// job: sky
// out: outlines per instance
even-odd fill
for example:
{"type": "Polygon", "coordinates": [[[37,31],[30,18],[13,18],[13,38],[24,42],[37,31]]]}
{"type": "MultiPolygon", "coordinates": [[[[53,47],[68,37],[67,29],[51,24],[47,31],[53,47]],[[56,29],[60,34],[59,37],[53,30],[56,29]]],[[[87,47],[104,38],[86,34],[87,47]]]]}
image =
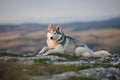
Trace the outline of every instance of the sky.
{"type": "Polygon", "coordinates": [[[1,24],[12,23],[23,23],[28,22],[45,23],[62,23],[76,21],[92,21],[103,20],[112,18],[116,17],[120,17],[120,0],[0,0],[0,22],[1,24]]]}

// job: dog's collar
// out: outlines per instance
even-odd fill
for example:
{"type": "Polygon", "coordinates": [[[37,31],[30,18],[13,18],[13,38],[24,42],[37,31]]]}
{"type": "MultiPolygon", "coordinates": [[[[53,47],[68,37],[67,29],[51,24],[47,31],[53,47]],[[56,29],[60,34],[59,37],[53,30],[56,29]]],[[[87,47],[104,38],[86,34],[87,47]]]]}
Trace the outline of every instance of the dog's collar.
{"type": "Polygon", "coordinates": [[[66,42],[66,36],[64,36],[63,41],[62,41],[58,43],[64,45],[66,42]]]}
{"type": "Polygon", "coordinates": [[[63,46],[66,42],[66,36],[64,36],[64,39],[62,43],[61,43],[63,46]]]}

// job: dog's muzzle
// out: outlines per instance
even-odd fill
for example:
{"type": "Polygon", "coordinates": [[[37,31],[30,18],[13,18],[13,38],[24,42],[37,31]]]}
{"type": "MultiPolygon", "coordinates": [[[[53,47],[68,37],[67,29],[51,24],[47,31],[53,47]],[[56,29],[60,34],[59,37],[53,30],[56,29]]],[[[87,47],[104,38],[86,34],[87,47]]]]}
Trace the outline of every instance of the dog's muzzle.
{"type": "Polygon", "coordinates": [[[50,37],[51,40],[53,40],[53,37],[50,37]]]}

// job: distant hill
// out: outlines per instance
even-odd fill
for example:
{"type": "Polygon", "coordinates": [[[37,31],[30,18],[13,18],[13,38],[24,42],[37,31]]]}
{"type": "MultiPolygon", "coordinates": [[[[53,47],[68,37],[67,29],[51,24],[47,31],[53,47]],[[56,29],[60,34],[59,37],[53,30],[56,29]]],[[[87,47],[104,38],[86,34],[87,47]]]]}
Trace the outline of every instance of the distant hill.
{"type": "Polygon", "coordinates": [[[44,29],[44,28],[48,26],[46,25],[39,24],[33,23],[27,23],[25,24],[16,25],[12,24],[5,24],[7,25],[3,24],[5,25],[0,25],[0,32],[4,32],[13,31],[19,31],[23,30],[28,31],[36,31],[44,29]]]}
{"type": "MultiPolygon", "coordinates": [[[[62,28],[67,29],[71,29],[73,31],[78,31],[89,30],[93,29],[91,30],[106,29],[112,29],[110,28],[115,29],[117,29],[115,28],[120,29],[120,18],[114,18],[112,19],[102,21],[98,21],[84,22],[73,22],[64,24],[60,24],[62,28]]],[[[48,24],[44,24],[30,23],[24,23],[26,24],[14,25],[12,24],[0,25],[0,32],[15,31],[25,30],[30,31],[35,31],[42,30],[47,28],[48,24]]]]}
{"type": "Polygon", "coordinates": [[[105,29],[120,29],[120,18],[114,18],[112,19],[103,21],[99,21],[87,22],[74,22],[66,24],[61,25],[65,28],[70,28],[74,31],[81,31],[85,30],[89,30],[93,29],[91,30],[105,29]]]}

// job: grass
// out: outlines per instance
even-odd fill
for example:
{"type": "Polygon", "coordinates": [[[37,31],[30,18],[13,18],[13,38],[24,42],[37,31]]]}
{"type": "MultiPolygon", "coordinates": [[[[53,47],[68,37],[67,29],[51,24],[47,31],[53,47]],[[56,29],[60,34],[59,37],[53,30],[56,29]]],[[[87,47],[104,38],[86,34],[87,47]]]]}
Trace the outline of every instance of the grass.
{"type": "MultiPolygon", "coordinates": [[[[33,75],[49,75],[58,74],[71,71],[76,71],[76,72],[80,70],[91,68],[103,67],[108,68],[106,67],[111,67],[112,66],[112,67],[114,66],[113,65],[112,65],[108,63],[104,63],[98,64],[96,63],[92,65],[92,66],[88,64],[76,65],[57,65],[50,63],[52,64],[48,63],[50,64],[43,62],[45,63],[41,62],[43,63],[40,63],[29,66],[31,68],[27,70],[29,71],[28,74],[33,75]]],[[[116,67],[115,65],[114,67],[118,68],[120,68],[120,67],[118,64],[116,67]]]]}
{"type": "MultiPolygon", "coordinates": [[[[95,63],[91,65],[85,63],[81,65],[74,65],[76,64],[72,65],[74,64],[70,65],[56,65],[51,62],[50,63],[50,59],[46,58],[42,59],[34,59],[34,64],[17,64],[19,63],[14,60],[2,61],[1,59],[0,64],[0,76],[1,80],[29,80],[28,76],[41,76],[39,75],[50,76],[56,74],[60,74],[66,72],[74,71],[76,72],[81,70],[90,68],[103,67],[113,67],[120,68],[120,65],[116,65],[114,66],[110,64],[111,60],[112,59],[107,59],[103,61],[99,61],[99,58],[96,58],[94,59],[95,63]],[[7,77],[5,76],[8,75],[7,77]]],[[[66,55],[54,54],[61,57],[65,57],[67,60],[65,61],[80,61],[81,59],[82,58],[67,56],[66,55]]],[[[79,76],[75,77],[71,77],[67,80],[74,80],[72,79],[77,80],[96,80],[95,78],[87,77],[82,77],[79,76]]],[[[12,54],[4,53],[2,54],[1,55],[5,54],[4,55],[4,56],[6,55],[17,56],[19,55],[15,55],[11,53],[12,54]]]]}
{"type": "Polygon", "coordinates": [[[22,57],[24,55],[15,53],[4,52],[0,52],[0,57],[4,56],[8,56],[17,57],[22,57]]]}
{"type": "Polygon", "coordinates": [[[48,64],[46,62],[51,60],[47,58],[42,58],[44,59],[34,59],[34,63],[36,63],[40,64],[38,63],[43,64],[48,64]]]}
{"type": "MultiPolygon", "coordinates": [[[[36,59],[34,64],[18,64],[17,62],[11,61],[0,61],[0,76],[1,80],[29,80],[28,76],[40,76],[38,75],[50,76],[56,74],[60,74],[66,72],[75,71],[75,72],[85,69],[97,67],[103,66],[106,67],[110,67],[110,65],[108,64],[94,64],[93,66],[87,65],[89,64],[77,65],[57,65],[50,63],[45,62],[49,60],[47,59],[40,59],[38,60],[36,59]],[[7,74],[7,78],[6,76],[7,74]]],[[[84,77],[77,76],[73,77],[69,77],[69,79],[67,80],[96,80],[95,78],[89,77],[84,77]]]]}
{"type": "Polygon", "coordinates": [[[90,66],[88,65],[81,65],[83,66],[75,65],[61,65],[49,64],[45,63],[47,64],[38,63],[40,64],[33,64],[23,68],[27,69],[26,73],[30,75],[49,75],[58,74],[71,71],[78,71],[84,69],[90,68],[90,66]]]}
{"type": "Polygon", "coordinates": [[[21,66],[16,63],[17,62],[9,61],[0,61],[0,80],[29,80],[28,76],[24,73],[20,67],[21,66]]]}
{"type": "Polygon", "coordinates": [[[76,61],[80,60],[80,57],[72,56],[64,54],[55,53],[53,54],[49,54],[52,55],[61,57],[65,57],[67,60],[68,61],[76,61]]]}
{"type": "MultiPolygon", "coordinates": [[[[30,52],[34,52],[39,48],[41,49],[44,45],[45,47],[46,41],[46,34],[44,32],[40,31],[34,31],[30,32],[28,31],[24,33],[23,32],[25,31],[12,31],[10,32],[4,32],[0,33],[0,41],[1,39],[0,44],[0,49],[5,49],[7,51],[16,52],[25,53],[30,52]]],[[[65,34],[69,36],[70,34],[70,36],[75,38],[81,41],[82,41],[87,44],[87,43],[91,45],[91,49],[92,47],[95,51],[98,50],[103,49],[107,50],[105,49],[112,51],[112,53],[116,52],[119,53],[120,49],[119,50],[120,42],[119,44],[120,37],[119,39],[120,31],[120,30],[116,29],[113,29],[109,30],[94,30],[79,32],[66,32],[65,34]],[[115,41],[118,44],[114,44],[115,41]],[[117,48],[118,50],[115,49],[117,48]],[[79,34],[81,35],[78,35],[79,34]]],[[[2,50],[0,51],[5,51],[3,50],[2,50]]]]}
{"type": "MultiPolygon", "coordinates": [[[[11,61],[0,61],[0,76],[1,80],[30,80],[29,77],[30,76],[38,76],[42,75],[46,76],[50,76],[54,74],[58,74],[71,71],[76,71],[76,72],[80,70],[90,68],[90,66],[88,65],[81,65],[83,66],[77,65],[60,65],[50,64],[43,62],[46,60],[41,60],[41,62],[40,63],[30,64],[18,64],[17,62],[11,61]]],[[[71,77],[67,80],[74,80],[72,79],[76,80],[80,80],[78,79],[83,80],[96,80],[93,78],[75,77],[71,77]]]]}
{"type": "MultiPolygon", "coordinates": [[[[35,59],[34,62],[36,64],[30,66],[35,68],[33,70],[30,68],[31,69],[27,69],[29,70],[29,74],[32,75],[49,75],[58,74],[71,71],[77,71],[90,68],[105,67],[105,68],[112,67],[120,68],[120,65],[112,65],[110,64],[111,60],[109,59],[107,59],[103,61],[99,61],[99,58],[96,58],[94,59],[95,63],[91,65],[84,63],[81,65],[74,65],[76,64],[72,65],[56,65],[51,62],[50,64],[50,60],[45,58],[46,59],[35,59]]],[[[69,57],[71,56],[68,57],[67,55],[67,61],[78,61],[81,59],[74,57],[69,57]]],[[[61,56],[63,56],[62,54],[61,56]]],[[[59,62],[61,62],[60,60],[59,62]]]]}
{"type": "MultiPolygon", "coordinates": [[[[24,80],[24,78],[25,77],[27,77],[27,75],[34,76],[40,75],[44,75],[49,76],[55,74],[59,74],[65,72],[74,71],[78,71],[84,69],[90,68],[90,66],[88,65],[81,65],[83,66],[77,65],[56,65],[52,63],[47,63],[46,61],[50,60],[48,59],[35,59],[34,62],[34,64],[20,64],[17,62],[13,60],[8,60],[6,61],[0,60],[0,77],[3,77],[0,79],[5,80],[10,80],[12,79],[9,79],[9,77],[11,78],[12,76],[13,79],[12,80],[19,80],[18,77],[19,79],[19,75],[21,75],[21,76],[20,78],[21,80],[24,80]],[[6,75],[8,75],[8,77],[8,79],[5,79],[6,75]],[[15,79],[13,77],[14,75],[15,77],[15,79]],[[22,79],[21,78],[23,77],[23,79],[22,79]],[[11,74],[9,75],[7,74],[11,74]]],[[[25,78],[25,79],[26,80],[28,79],[25,78]]]]}

